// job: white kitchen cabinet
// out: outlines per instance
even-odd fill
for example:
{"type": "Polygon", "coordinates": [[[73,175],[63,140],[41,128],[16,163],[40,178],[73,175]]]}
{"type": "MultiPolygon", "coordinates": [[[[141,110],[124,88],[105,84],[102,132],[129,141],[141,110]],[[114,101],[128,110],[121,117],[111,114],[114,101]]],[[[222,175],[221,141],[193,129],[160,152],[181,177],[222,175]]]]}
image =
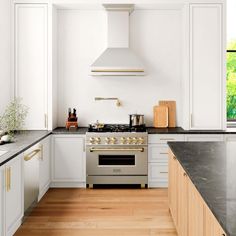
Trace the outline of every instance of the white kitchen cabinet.
{"type": "Polygon", "coordinates": [[[46,193],[49,188],[51,180],[51,136],[46,137],[48,138],[43,139],[40,143],[41,153],[41,157],[39,161],[39,195],[38,200],[40,200],[45,193],[46,193]]]}
{"type": "Polygon", "coordinates": [[[225,138],[225,141],[236,141],[236,134],[226,134],[224,138],[225,138]]]}
{"type": "Polygon", "coordinates": [[[168,147],[167,142],[176,141],[184,141],[184,135],[180,134],[149,134],[148,137],[148,186],[149,188],[168,187],[168,147]]]}
{"type": "Polygon", "coordinates": [[[53,157],[52,170],[52,182],[51,187],[86,187],[85,154],[85,135],[53,135],[52,140],[52,152],[53,157]]]}
{"type": "Polygon", "coordinates": [[[23,208],[23,198],[24,194],[23,191],[24,190],[23,183],[23,155],[21,154],[5,164],[4,167],[4,202],[5,212],[4,219],[5,231],[5,235],[9,236],[13,235],[21,224],[22,219],[24,211],[23,208]]]}
{"type": "Polygon", "coordinates": [[[225,94],[225,47],[225,12],[224,5],[212,3],[209,4],[190,4],[190,20],[189,24],[190,36],[189,67],[188,86],[186,85],[187,90],[186,97],[189,93],[189,113],[189,123],[184,128],[193,130],[216,129],[226,129],[225,94]]]}
{"type": "Polygon", "coordinates": [[[190,135],[185,135],[185,141],[193,142],[197,141],[195,142],[206,142],[210,141],[208,142],[216,141],[216,142],[220,141],[224,141],[224,135],[220,134],[188,134],[190,135]]]}
{"type": "Polygon", "coordinates": [[[24,4],[20,3],[14,5],[14,93],[15,97],[22,97],[22,103],[26,105],[29,109],[25,124],[25,128],[31,130],[47,129],[47,116],[48,112],[47,107],[47,93],[48,71],[48,21],[47,23],[48,13],[47,4],[24,4]]]}
{"type": "Polygon", "coordinates": [[[148,185],[150,188],[161,187],[167,187],[168,185],[168,163],[149,163],[148,166],[148,176],[149,178],[148,185]]]}

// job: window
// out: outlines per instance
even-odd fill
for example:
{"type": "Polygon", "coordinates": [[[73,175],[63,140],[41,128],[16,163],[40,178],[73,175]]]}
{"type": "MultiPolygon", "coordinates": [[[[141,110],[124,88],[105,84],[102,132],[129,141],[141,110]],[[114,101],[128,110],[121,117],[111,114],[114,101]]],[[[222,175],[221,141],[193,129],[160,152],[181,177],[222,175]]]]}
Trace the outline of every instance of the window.
{"type": "Polygon", "coordinates": [[[236,9],[236,1],[234,0],[228,0],[227,5],[228,3],[227,16],[227,57],[226,61],[227,67],[227,74],[226,72],[227,78],[227,118],[228,122],[235,122],[236,124],[236,17],[235,13],[236,9]]]}

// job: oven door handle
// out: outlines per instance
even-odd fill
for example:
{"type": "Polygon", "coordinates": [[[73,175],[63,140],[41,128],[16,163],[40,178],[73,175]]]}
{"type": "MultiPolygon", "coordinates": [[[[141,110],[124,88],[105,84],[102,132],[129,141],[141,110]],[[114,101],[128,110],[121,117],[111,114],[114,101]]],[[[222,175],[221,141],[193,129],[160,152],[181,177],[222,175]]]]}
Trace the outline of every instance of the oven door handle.
{"type": "Polygon", "coordinates": [[[90,152],[94,152],[105,151],[135,151],[144,152],[144,148],[90,148],[90,152]]]}

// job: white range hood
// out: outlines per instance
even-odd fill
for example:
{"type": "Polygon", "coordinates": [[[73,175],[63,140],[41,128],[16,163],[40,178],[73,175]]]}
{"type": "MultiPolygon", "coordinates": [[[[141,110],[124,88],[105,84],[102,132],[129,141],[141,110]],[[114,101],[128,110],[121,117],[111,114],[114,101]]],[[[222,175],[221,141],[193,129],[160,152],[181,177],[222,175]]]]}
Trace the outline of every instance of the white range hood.
{"type": "Polygon", "coordinates": [[[137,76],[144,75],[144,69],[143,65],[139,59],[135,54],[129,47],[129,14],[132,13],[134,6],[133,4],[103,4],[107,12],[107,30],[108,28],[107,43],[108,43],[107,48],[97,59],[91,66],[91,75],[96,76],[112,75],[121,76],[137,76]]]}

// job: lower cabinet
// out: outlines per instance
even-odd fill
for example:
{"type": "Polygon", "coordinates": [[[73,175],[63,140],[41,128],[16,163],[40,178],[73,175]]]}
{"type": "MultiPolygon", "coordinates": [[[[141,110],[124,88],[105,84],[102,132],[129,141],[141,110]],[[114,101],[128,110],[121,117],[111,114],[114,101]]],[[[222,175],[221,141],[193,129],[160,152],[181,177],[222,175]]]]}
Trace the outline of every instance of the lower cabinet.
{"type": "Polygon", "coordinates": [[[86,176],[85,165],[86,167],[85,158],[85,139],[84,135],[53,135],[52,140],[52,155],[53,159],[52,164],[52,180],[51,187],[86,187],[86,176]]]}
{"type": "Polygon", "coordinates": [[[5,235],[10,236],[14,234],[20,225],[22,220],[23,214],[23,175],[23,155],[19,155],[12,160],[6,163],[1,169],[0,181],[1,181],[0,203],[1,205],[0,220],[1,224],[0,227],[0,231],[1,235],[5,235]]]}
{"type": "Polygon", "coordinates": [[[205,214],[204,231],[204,235],[207,236],[226,236],[226,235],[219,224],[218,223],[216,219],[212,213],[206,205],[205,207],[205,214]]]}
{"type": "MultiPolygon", "coordinates": [[[[191,182],[189,180],[188,187],[188,234],[192,236],[199,236],[204,235],[204,206],[203,201],[200,196],[199,194],[191,182]]],[[[182,189],[178,190],[181,191],[181,190],[182,189]]],[[[205,235],[208,236],[210,235],[205,235]]]]}
{"type": "Polygon", "coordinates": [[[50,186],[51,178],[51,136],[46,137],[48,138],[43,139],[40,143],[41,153],[41,157],[39,160],[39,195],[38,200],[40,200],[45,193],[46,193],[50,186]]]}
{"type": "Polygon", "coordinates": [[[178,191],[177,184],[177,162],[176,157],[171,153],[173,152],[169,152],[169,181],[168,194],[169,206],[172,216],[173,220],[175,224],[176,228],[178,228],[178,223],[177,206],[178,202],[177,201],[177,189],[178,191]]]}
{"type": "MultiPolygon", "coordinates": [[[[178,165],[177,168],[177,181],[178,179],[177,186],[177,209],[178,229],[179,235],[185,236],[189,236],[188,233],[188,226],[186,223],[188,220],[188,182],[189,180],[187,175],[181,166],[182,165],[178,165]]],[[[176,161],[176,166],[177,164],[177,159],[176,161]]]]}
{"type": "Polygon", "coordinates": [[[167,188],[168,186],[168,147],[167,142],[174,141],[184,141],[184,135],[178,134],[149,134],[148,137],[148,187],[151,188],[167,188]]]}
{"type": "Polygon", "coordinates": [[[220,141],[224,141],[224,135],[220,134],[188,134],[190,135],[185,135],[185,141],[193,142],[197,141],[198,142],[208,142],[206,141],[212,142],[217,141],[215,142],[220,141]]]}
{"type": "Polygon", "coordinates": [[[178,233],[178,236],[226,236],[222,228],[210,210],[193,184],[176,158],[173,153],[169,149],[169,186],[168,190],[169,204],[170,211],[178,233]]]}

